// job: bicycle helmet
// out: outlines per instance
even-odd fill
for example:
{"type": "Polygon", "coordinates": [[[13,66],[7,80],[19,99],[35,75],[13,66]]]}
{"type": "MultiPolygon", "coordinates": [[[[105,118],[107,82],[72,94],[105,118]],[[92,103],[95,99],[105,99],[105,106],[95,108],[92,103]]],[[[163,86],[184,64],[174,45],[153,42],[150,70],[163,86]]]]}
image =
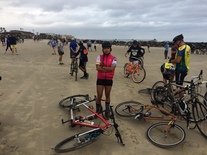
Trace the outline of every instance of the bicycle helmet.
{"type": "Polygon", "coordinates": [[[160,67],[162,68],[160,68],[163,75],[163,78],[167,80],[169,80],[173,79],[175,72],[175,68],[173,64],[171,63],[167,63],[169,62],[165,63],[160,67]]]}
{"type": "Polygon", "coordinates": [[[133,44],[136,45],[139,43],[135,40],[133,40],[133,44]]]}
{"type": "Polygon", "coordinates": [[[173,38],[173,43],[174,43],[180,40],[183,40],[184,38],[182,34],[179,35],[173,38]]]}
{"type": "Polygon", "coordinates": [[[108,41],[104,41],[102,44],[102,48],[107,48],[107,47],[111,48],[112,46],[110,42],[108,41]]]}
{"type": "Polygon", "coordinates": [[[78,44],[81,45],[83,45],[83,41],[81,39],[78,44]]]}

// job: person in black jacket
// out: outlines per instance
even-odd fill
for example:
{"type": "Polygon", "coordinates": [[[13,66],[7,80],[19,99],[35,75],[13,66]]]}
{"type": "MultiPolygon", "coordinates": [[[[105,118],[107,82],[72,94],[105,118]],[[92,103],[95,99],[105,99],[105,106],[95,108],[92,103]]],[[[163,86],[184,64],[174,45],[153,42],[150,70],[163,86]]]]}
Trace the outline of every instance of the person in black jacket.
{"type": "Polygon", "coordinates": [[[17,56],[18,55],[16,45],[17,38],[13,35],[11,35],[10,39],[9,37],[11,47],[12,49],[12,54],[14,54],[14,52],[17,56]]]}
{"type": "Polygon", "coordinates": [[[138,61],[137,57],[138,58],[143,58],[143,57],[145,53],[145,49],[140,46],[136,40],[134,40],[133,43],[127,51],[125,55],[126,58],[129,53],[130,53],[129,61],[133,64],[132,65],[136,64],[138,61]]]}

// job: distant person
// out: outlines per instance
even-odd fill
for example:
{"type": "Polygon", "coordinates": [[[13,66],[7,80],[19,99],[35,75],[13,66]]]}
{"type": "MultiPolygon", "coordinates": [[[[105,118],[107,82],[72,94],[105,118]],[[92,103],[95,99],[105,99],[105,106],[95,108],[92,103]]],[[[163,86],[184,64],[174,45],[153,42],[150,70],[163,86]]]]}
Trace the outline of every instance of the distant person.
{"type": "Polygon", "coordinates": [[[10,50],[13,54],[10,41],[10,35],[8,34],[5,39],[6,46],[5,55],[8,49],[9,47],[10,49],[10,50]]]}
{"type": "Polygon", "coordinates": [[[147,48],[149,53],[150,53],[150,46],[151,45],[147,44],[147,48]]]}
{"type": "Polygon", "coordinates": [[[5,36],[3,34],[1,37],[2,46],[5,46],[5,36]]]}
{"type": "Polygon", "coordinates": [[[13,35],[11,35],[11,37],[9,39],[12,50],[12,54],[16,53],[14,54],[18,55],[17,50],[16,43],[17,45],[17,38],[13,35]]]}
{"type": "Polygon", "coordinates": [[[88,61],[88,55],[87,57],[88,53],[88,52],[86,48],[83,44],[83,42],[81,39],[79,42],[79,49],[76,55],[79,55],[80,54],[79,60],[80,58],[79,65],[80,70],[85,74],[80,78],[83,79],[88,79],[89,75],[87,72],[86,65],[88,61]]]}
{"type": "Polygon", "coordinates": [[[97,49],[96,44],[97,46],[97,42],[95,41],[94,41],[94,48],[95,52],[97,49]]]}
{"type": "Polygon", "coordinates": [[[129,59],[129,60],[132,64],[133,67],[136,63],[138,63],[137,57],[138,58],[143,58],[143,57],[145,53],[145,49],[140,46],[136,40],[134,40],[132,44],[125,54],[125,56],[126,58],[128,54],[130,54],[129,59]]]}
{"type": "Polygon", "coordinates": [[[70,53],[70,57],[71,59],[75,57],[76,57],[77,52],[77,48],[78,46],[76,42],[75,43],[75,38],[72,38],[70,44],[69,45],[70,53]]]}
{"type": "Polygon", "coordinates": [[[96,105],[96,111],[97,113],[101,113],[102,111],[102,107],[101,102],[103,94],[104,91],[105,97],[105,109],[106,109],[105,113],[105,117],[108,118],[109,118],[110,110],[110,102],[111,100],[110,95],[113,83],[113,79],[115,70],[117,63],[116,57],[111,54],[112,48],[111,43],[106,41],[102,43],[102,50],[103,54],[97,56],[96,63],[97,76],[96,87],[97,92],[96,105]]]}
{"type": "Polygon", "coordinates": [[[165,48],[164,53],[164,57],[166,60],[168,56],[169,46],[168,42],[167,41],[165,45],[164,46],[164,50],[165,48]]]}
{"type": "MultiPolygon", "coordinates": [[[[190,59],[191,49],[189,45],[185,44],[183,35],[181,34],[175,37],[174,36],[173,42],[178,51],[177,52],[175,58],[175,59],[170,61],[171,63],[176,64],[175,76],[176,84],[180,85],[184,85],[183,84],[185,78],[188,73],[190,66],[189,67],[190,61],[190,59]]],[[[180,97],[184,96],[184,92],[179,93],[180,97]]]]}
{"type": "Polygon", "coordinates": [[[175,56],[177,52],[177,48],[174,44],[171,48],[171,55],[170,59],[173,60],[175,59],[175,56]]]}
{"type": "Polygon", "coordinates": [[[88,50],[87,48],[88,52],[90,50],[92,53],[92,43],[90,39],[87,43],[87,46],[88,50]]]}
{"type": "Polygon", "coordinates": [[[63,64],[62,60],[64,53],[63,47],[64,45],[64,39],[63,38],[59,40],[58,39],[57,49],[58,47],[59,61],[59,65],[64,65],[64,62],[63,64]]]}
{"type": "Polygon", "coordinates": [[[53,51],[52,55],[56,55],[56,51],[57,41],[55,38],[51,38],[53,39],[50,41],[51,48],[52,46],[53,51]]]}

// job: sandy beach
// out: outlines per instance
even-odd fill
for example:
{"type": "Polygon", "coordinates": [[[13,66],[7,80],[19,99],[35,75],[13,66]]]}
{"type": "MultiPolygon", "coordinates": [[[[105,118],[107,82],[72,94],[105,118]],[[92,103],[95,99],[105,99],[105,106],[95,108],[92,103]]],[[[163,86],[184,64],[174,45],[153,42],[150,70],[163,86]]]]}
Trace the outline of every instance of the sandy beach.
{"type": "MultiPolygon", "coordinates": [[[[80,127],[70,128],[68,124],[61,125],[61,118],[67,120],[68,116],[67,110],[61,109],[58,104],[61,99],[65,97],[77,94],[89,94],[92,98],[96,93],[96,75],[95,62],[96,58],[101,52],[101,45],[97,45],[97,52],[88,52],[89,61],[87,65],[89,76],[88,80],[79,78],[84,74],[79,70],[78,77],[78,81],[69,75],[69,50],[68,45],[64,46],[65,53],[63,57],[63,61],[66,65],[58,65],[58,55],[52,55],[52,48],[47,45],[48,40],[42,40],[38,42],[31,40],[25,40],[25,43],[17,44],[17,47],[19,55],[12,55],[9,49],[5,55],[5,47],[0,46],[0,76],[2,76],[2,81],[0,81],[0,155],[57,155],[53,149],[56,144],[66,138],[87,129],[86,127],[80,127]]],[[[206,141],[197,129],[191,130],[187,129],[185,121],[176,122],[186,130],[186,139],[182,144],[176,147],[168,149],[159,148],[150,143],[146,137],[146,131],[150,125],[154,124],[157,121],[143,121],[131,119],[126,119],[115,115],[125,146],[121,146],[117,141],[114,132],[110,134],[111,128],[107,136],[103,134],[97,141],[90,145],[76,151],[66,153],[64,154],[78,155],[82,154],[87,155],[133,155],[137,154],[144,155],[189,155],[193,154],[202,155],[207,155],[206,141]]],[[[138,101],[147,104],[151,103],[149,94],[139,94],[137,90],[149,88],[157,81],[162,80],[162,76],[159,69],[161,64],[165,62],[164,55],[164,48],[151,47],[149,54],[145,46],[146,52],[144,59],[144,65],[147,73],[146,78],[142,83],[138,84],[134,83],[131,78],[124,78],[123,73],[123,66],[129,59],[124,57],[127,48],[123,46],[112,46],[112,52],[117,58],[118,64],[116,68],[113,87],[111,95],[111,104],[115,106],[119,103],[130,100],[138,101]]],[[[191,76],[198,75],[202,68],[204,80],[207,80],[207,60],[206,62],[207,55],[197,55],[191,55],[190,71],[185,80],[190,80],[191,76]]],[[[207,90],[203,85],[202,94],[207,90]]],[[[91,104],[95,106],[95,102],[91,104]]]]}

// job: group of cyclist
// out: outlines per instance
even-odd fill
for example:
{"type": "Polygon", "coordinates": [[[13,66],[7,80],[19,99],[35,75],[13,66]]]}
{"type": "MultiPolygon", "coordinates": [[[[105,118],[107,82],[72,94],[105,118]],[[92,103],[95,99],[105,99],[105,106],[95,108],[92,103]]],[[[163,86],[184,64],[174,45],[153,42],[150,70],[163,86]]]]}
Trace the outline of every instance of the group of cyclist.
{"type": "MultiPolygon", "coordinates": [[[[103,109],[102,104],[101,106],[101,101],[103,94],[104,91],[105,93],[105,113],[106,117],[108,117],[110,110],[109,106],[110,104],[110,95],[113,83],[113,79],[115,70],[117,63],[116,57],[111,54],[112,48],[112,47],[111,43],[106,41],[102,43],[102,51],[103,53],[97,56],[96,63],[97,76],[96,87],[97,92],[96,107],[96,112],[100,113],[103,109]]],[[[174,45],[172,50],[173,52],[171,59],[167,63],[163,64],[161,68],[162,68],[161,72],[163,73],[163,78],[167,80],[168,78],[169,80],[169,74],[164,74],[170,72],[173,78],[175,72],[175,79],[177,84],[182,85],[185,77],[187,75],[189,68],[190,56],[191,50],[189,46],[184,43],[184,38],[182,34],[180,34],[173,39],[173,43],[174,45]]],[[[80,61],[79,68],[84,72],[84,76],[82,78],[88,79],[88,74],[86,71],[86,64],[88,60],[87,55],[87,51],[86,53],[84,52],[86,49],[82,41],[78,42],[80,47],[77,53],[76,51],[77,45],[75,45],[74,40],[73,38],[70,44],[70,56],[71,58],[76,57],[79,53],[80,55],[80,61]]],[[[132,44],[129,48],[125,54],[125,56],[130,55],[129,60],[132,64],[133,65],[137,62],[137,58],[144,58],[145,51],[144,47],[143,49],[135,39],[132,44]]]]}

